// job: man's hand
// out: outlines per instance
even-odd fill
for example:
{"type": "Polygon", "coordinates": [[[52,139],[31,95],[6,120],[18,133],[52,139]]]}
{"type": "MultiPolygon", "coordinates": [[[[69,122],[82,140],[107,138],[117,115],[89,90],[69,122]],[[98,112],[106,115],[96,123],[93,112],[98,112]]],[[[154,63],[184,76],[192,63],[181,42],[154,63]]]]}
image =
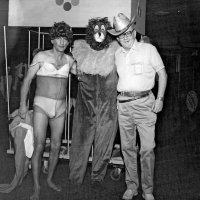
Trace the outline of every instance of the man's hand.
{"type": "Polygon", "coordinates": [[[160,113],[158,112],[162,111],[163,107],[163,100],[157,99],[156,98],[155,102],[152,107],[152,111],[155,113],[160,113]]]}
{"type": "Polygon", "coordinates": [[[20,105],[19,112],[18,110],[18,115],[23,119],[25,119],[26,114],[28,110],[27,106],[25,105],[20,105]]]}

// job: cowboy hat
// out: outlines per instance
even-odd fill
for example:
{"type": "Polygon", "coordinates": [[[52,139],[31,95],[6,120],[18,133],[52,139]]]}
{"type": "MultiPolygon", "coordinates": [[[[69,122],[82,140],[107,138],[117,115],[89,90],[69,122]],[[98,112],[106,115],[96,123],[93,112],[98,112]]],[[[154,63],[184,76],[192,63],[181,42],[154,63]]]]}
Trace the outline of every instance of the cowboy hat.
{"type": "Polygon", "coordinates": [[[113,26],[114,28],[107,31],[112,35],[117,36],[125,32],[131,25],[136,23],[135,20],[136,16],[134,16],[130,21],[129,18],[122,13],[120,13],[115,17],[113,19],[113,26]]]}

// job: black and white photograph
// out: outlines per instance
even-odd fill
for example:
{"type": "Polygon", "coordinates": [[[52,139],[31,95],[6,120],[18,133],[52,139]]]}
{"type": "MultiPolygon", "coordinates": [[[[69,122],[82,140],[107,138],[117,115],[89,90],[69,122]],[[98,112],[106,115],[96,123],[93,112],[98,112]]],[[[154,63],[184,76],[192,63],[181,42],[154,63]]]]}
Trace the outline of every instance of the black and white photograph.
{"type": "Polygon", "coordinates": [[[200,0],[0,0],[0,200],[189,200],[200,200],[200,55],[200,22],[199,18],[200,0]]]}

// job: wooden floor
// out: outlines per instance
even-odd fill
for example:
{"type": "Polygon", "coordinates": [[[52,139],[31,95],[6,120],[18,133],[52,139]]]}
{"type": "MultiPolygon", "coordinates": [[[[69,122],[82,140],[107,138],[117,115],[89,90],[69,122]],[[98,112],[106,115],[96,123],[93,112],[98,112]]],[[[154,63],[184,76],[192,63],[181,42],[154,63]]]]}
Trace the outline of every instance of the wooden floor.
{"type": "MultiPolygon", "coordinates": [[[[200,139],[199,110],[196,114],[185,117],[180,116],[180,112],[176,110],[172,112],[170,108],[166,109],[159,116],[156,139],[157,146],[155,150],[156,154],[155,177],[155,187],[154,192],[156,200],[200,200],[200,193],[199,189],[200,181],[200,139]]],[[[42,187],[41,194],[41,200],[112,200],[116,200],[120,199],[125,189],[124,178],[124,173],[121,174],[121,179],[117,181],[111,180],[110,173],[113,168],[110,164],[104,183],[100,185],[92,185],[90,179],[90,174],[91,168],[89,163],[88,166],[88,170],[83,185],[78,187],[70,184],[68,178],[69,172],[68,161],[64,160],[59,160],[55,175],[55,181],[62,186],[63,190],[59,193],[53,191],[47,187],[45,179],[47,174],[41,173],[41,183],[42,187]]],[[[8,126],[6,102],[5,102],[0,95],[0,183],[10,183],[15,173],[14,156],[6,153],[9,146],[8,141],[8,126]]],[[[28,200],[32,190],[33,184],[31,171],[30,169],[28,174],[25,178],[21,186],[17,188],[9,194],[0,194],[0,200],[28,200]]],[[[135,200],[142,200],[140,187],[138,196],[133,199],[135,200]]]]}

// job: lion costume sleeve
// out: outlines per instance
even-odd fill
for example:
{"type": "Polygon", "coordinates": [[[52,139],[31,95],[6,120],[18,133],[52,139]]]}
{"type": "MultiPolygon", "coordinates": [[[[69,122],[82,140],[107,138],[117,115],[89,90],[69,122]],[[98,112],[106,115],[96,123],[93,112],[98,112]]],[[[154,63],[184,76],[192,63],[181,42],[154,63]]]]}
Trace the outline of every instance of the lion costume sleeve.
{"type": "Polygon", "coordinates": [[[115,41],[110,44],[108,48],[103,49],[99,51],[94,50],[83,40],[79,40],[74,42],[74,47],[72,53],[77,62],[78,76],[79,83],[76,103],[73,120],[72,141],[70,152],[70,180],[76,183],[82,183],[84,178],[88,160],[91,150],[93,144],[92,172],[91,177],[93,181],[102,181],[105,175],[108,163],[110,159],[117,130],[117,107],[116,103],[117,93],[117,84],[118,78],[114,62],[114,56],[115,52],[118,47],[118,43],[115,41]]]}

